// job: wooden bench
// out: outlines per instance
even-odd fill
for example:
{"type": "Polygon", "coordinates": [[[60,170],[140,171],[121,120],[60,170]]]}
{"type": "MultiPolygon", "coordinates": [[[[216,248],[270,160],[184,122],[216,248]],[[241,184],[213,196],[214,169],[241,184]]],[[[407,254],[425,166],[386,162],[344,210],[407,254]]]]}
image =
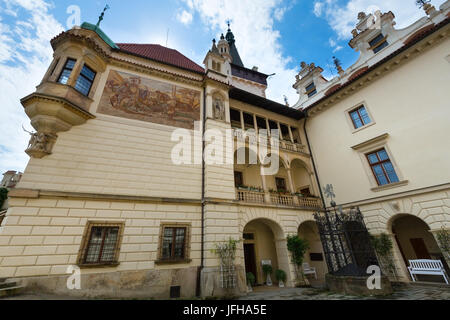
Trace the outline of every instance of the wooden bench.
{"type": "Polygon", "coordinates": [[[420,260],[409,260],[410,265],[408,268],[412,279],[415,283],[416,280],[414,274],[430,275],[440,275],[444,277],[446,284],[449,284],[446,274],[445,270],[441,261],[437,260],[432,260],[422,259],[420,260]]]}

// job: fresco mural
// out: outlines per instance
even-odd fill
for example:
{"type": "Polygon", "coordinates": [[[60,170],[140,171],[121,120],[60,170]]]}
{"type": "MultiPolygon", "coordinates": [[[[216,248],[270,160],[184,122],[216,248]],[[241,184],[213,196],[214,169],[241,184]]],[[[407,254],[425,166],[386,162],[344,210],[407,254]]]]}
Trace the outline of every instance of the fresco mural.
{"type": "Polygon", "coordinates": [[[139,77],[135,75],[125,73],[112,70],[109,75],[97,112],[103,114],[156,123],[165,125],[190,129],[194,129],[194,121],[200,121],[200,92],[155,80],[139,77]]]}

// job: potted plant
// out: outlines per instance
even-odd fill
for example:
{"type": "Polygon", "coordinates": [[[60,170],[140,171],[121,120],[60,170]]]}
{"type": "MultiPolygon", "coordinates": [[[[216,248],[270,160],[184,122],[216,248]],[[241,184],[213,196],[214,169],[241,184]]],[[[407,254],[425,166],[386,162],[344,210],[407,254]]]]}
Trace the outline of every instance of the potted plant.
{"type": "Polygon", "coordinates": [[[263,272],[266,278],[266,285],[268,286],[272,286],[272,282],[271,275],[273,271],[273,270],[272,266],[268,264],[264,264],[262,270],[263,268],[263,272]]]}
{"type": "Polygon", "coordinates": [[[276,276],[276,278],[279,284],[280,289],[281,288],[285,287],[286,278],[287,278],[286,272],[280,269],[278,269],[275,274],[276,276]]]}
{"type": "Polygon", "coordinates": [[[252,292],[253,290],[252,288],[255,284],[256,280],[255,276],[252,272],[248,272],[246,275],[247,283],[248,292],[252,292]]]}

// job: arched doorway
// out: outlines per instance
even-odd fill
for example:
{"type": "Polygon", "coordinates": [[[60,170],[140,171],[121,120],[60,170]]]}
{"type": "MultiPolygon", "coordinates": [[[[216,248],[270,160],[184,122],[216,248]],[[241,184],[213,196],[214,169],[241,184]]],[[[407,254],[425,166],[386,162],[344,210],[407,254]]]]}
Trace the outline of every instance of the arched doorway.
{"type": "MultiPolygon", "coordinates": [[[[431,230],[427,223],[415,216],[411,215],[397,215],[391,221],[391,229],[404,262],[406,266],[409,266],[409,260],[424,259],[441,260],[448,272],[449,272],[449,268],[435,239],[429,230],[431,230]]],[[[418,275],[417,277],[419,281],[441,282],[443,277],[438,277],[426,275],[418,275]]]]}
{"type": "Polygon", "coordinates": [[[291,163],[291,168],[293,184],[294,192],[302,195],[306,197],[316,196],[316,194],[312,181],[310,173],[308,172],[306,164],[302,161],[298,159],[294,159],[291,163]]]}
{"type": "Polygon", "coordinates": [[[298,229],[298,235],[299,237],[308,241],[310,247],[305,256],[304,262],[307,263],[316,270],[318,281],[325,281],[325,276],[328,271],[321,241],[317,225],[315,221],[306,221],[301,224],[298,229]]]}
{"type": "Polygon", "coordinates": [[[258,285],[263,285],[266,281],[262,267],[263,263],[270,263],[273,269],[273,273],[271,276],[273,282],[276,282],[275,275],[275,271],[278,269],[285,271],[289,278],[289,260],[287,254],[287,249],[285,243],[284,234],[280,226],[272,220],[260,218],[262,219],[251,220],[245,227],[243,233],[244,260],[246,273],[250,272],[254,274],[258,285]]]}

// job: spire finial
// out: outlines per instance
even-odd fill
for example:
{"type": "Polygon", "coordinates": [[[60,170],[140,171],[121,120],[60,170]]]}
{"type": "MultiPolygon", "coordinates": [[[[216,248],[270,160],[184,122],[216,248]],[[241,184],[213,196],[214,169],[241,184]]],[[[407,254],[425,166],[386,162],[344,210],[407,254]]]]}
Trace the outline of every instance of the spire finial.
{"type": "Polygon", "coordinates": [[[226,20],[228,21],[226,22],[228,26],[228,31],[231,31],[231,26],[230,28],[231,22],[230,20],[226,20]]]}
{"type": "Polygon", "coordinates": [[[111,8],[109,6],[107,3],[101,14],[99,17],[99,19],[96,25],[98,28],[101,22],[104,18],[104,15],[107,10],[111,8]]]}

